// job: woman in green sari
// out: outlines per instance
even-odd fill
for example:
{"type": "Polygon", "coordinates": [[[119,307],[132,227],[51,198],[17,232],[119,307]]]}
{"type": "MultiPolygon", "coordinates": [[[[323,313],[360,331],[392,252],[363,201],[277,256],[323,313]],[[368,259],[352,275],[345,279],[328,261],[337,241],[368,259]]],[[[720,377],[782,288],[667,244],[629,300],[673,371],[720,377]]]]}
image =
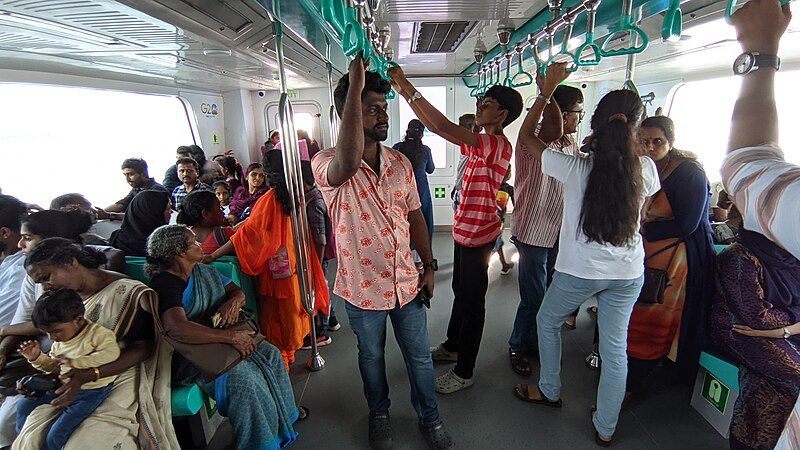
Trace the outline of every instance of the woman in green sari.
{"type": "MultiPolygon", "coordinates": [[[[169,381],[171,350],[159,339],[154,337],[152,316],[141,308],[155,298],[155,293],[143,283],[128,278],[124,275],[99,268],[105,261],[103,254],[61,238],[49,238],[38,243],[27,256],[25,267],[30,277],[37,283],[42,283],[45,290],[64,288],[75,290],[84,300],[87,319],[114,331],[123,352],[117,360],[98,368],[101,377],[118,375],[109,397],[77,428],[64,448],[70,450],[83,450],[88,448],[176,450],[180,448],[172,425],[169,381]],[[97,447],[101,443],[109,443],[104,447],[97,447]]],[[[84,383],[95,380],[97,375],[93,369],[74,369],[69,375],[68,381],[55,392],[61,395],[50,404],[35,408],[11,448],[18,449],[42,448],[49,426],[59,416],[58,408],[64,408],[72,402],[84,383]]]]}
{"type": "Polygon", "coordinates": [[[291,384],[279,350],[264,340],[256,346],[251,332],[224,329],[226,325],[237,323],[245,299],[243,291],[211,266],[202,264],[203,252],[192,231],[183,225],[168,225],[157,228],[148,239],[146,271],[151,278],[150,285],[158,294],[157,312],[163,325],[163,333],[182,343],[199,345],[208,344],[228,344],[235,348],[244,359],[213,381],[207,382],[201,377],[199,370],[182,357],[174,365],[173,381],[179,384],[197,383],[210,397],[215,398],[221,415],[229,417],[234,431],[237,449],[278,449],[294,442],[297,436],[292,423],[307,416],[307,409],[296,406],[291,384]],[[219,314],[219,328],[202,325],[215,313],[219,314]]]}

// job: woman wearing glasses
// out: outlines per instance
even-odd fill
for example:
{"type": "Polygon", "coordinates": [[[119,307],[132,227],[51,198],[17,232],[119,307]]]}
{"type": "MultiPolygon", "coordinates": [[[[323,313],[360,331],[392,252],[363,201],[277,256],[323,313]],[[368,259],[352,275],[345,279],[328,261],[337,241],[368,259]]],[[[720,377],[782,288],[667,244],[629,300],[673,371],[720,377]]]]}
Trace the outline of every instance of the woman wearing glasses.
{"type": "Polygon", "coordinates": [[[710,196],[709,183],[702,167],[693,154],[674,148],[675,130],[672,120],[664,116],[652,116],[643,121],[638,132],[642,152],[655,160],[662,188],[652,198],[645,211],[642,229],[647,267],[666,271],[666,287],[658,304],[637,303],[630,320],[628,339],[629,370],[627,385],[628,394],[640,390],[645,378],[665,356],[674,362],[676,380],[686,383],[694,382],[704,337],[713,287],[715,260],[711,230],[708,218],[710,196]]]}

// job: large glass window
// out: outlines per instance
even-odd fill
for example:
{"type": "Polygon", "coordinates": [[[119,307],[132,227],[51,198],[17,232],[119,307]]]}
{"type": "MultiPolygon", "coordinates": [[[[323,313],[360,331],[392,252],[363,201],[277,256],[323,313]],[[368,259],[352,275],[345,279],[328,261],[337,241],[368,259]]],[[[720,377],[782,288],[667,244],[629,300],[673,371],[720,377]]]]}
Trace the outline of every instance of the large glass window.
{"type": "MultiPolygon", "coordinates": [[[[734,76],[730,77],[686,83],[678,87],[674,94],[669,113],[676,126],[676,147],[696,153],[703,164],[711,182],[719,181],[721,164],[725,157],[731,124],[731,116],[742,78],[734,76]]],[[[793,119],[797,106],[800,102],[800,90],[795,89],[800,81],[800,71],[778,73],[776,81],[776,98],[780,121],[780,144],[785,150],[785,157],[789,161],[800,165],[800,128],[793,119]]]]}
{"type": "Polygon", "coordinates": [[[132,157],[144,158],[148,162],[150,175],[160,182],[167,168],[174,163],[176,147],[195,143],[184,105],[178,97],[140,94],[94,89],[26,84],[0,83],[0,96],[3,100],[0,116],[3,131],[0,135],[3,162],[0,166],[0,186],[3,192],[46,208],[54,197],[66,193],[75,192],[83,194],[96,206],[105,207],[124,197],[130,189],[121,172],[120,166],[124,159],[132,157]]]}
{"type": "MultiPolygon", "coordinates": [[[[447,165],[447,144],[444,138],[437,135],[426,129],[423,139],[423,143],[431,149],[434,163],[436,168],[445,168],[447,165]]],[[[417,89],[425,98],[430,103],[445,115],[447,114],[447,86],[426,86],[417,89]]],[[[404,101],[399,101],[399,115],[401,131],[401,140],[402,140],[409,121],[417,117],[408,104],[404,101]]]]}

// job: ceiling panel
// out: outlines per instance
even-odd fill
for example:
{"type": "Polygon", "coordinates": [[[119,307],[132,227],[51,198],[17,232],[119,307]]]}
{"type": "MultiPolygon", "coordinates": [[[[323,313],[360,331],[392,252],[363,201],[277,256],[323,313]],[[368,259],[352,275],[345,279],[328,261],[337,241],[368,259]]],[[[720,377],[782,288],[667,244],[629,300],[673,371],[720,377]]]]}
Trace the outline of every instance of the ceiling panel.
{"type": "Polygon", "coordinates": [[[506,17],[527,19],[534,3],[539,3],[528,0],[384,0],[378,16],[379,20],[390,22],[413,22],[425,20],[430,21],[437,20],[444,21],[467,20],[488,20],[506,17]]]}

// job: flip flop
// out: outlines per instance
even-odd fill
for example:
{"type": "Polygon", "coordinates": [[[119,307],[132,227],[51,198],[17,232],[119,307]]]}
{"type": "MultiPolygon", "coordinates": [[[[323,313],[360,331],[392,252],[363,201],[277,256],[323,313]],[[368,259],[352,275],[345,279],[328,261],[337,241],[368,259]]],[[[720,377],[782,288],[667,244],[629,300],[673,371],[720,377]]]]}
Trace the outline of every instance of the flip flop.
{"type": "Polygon", "coordinates": [[[539,404],[551,407],[558,408],[562,407],[562,401],[560,398],[556,401],[552,401],[548,399],[541,391],[537,383],[536,387],[540,397],[540,399],[535,399],[530,397],[529,385],[517,385],[513,390],[516,397],[521,400],[530,403],[539,404]],[[523,392],[519,392],[522,388],[523,392]]]}
{"type": "Polygon", "coordinates": [[[298,406],[298,411],[299,409],[300,413],[297,420],[298,422],[303,421],[308,419],[310,415],[310,410],[306,407],[302,406],[298,406]]]}
{"type": "Polygon", "coordinates": [[[512,368],[513,371],[519,375],[526,377],[530,377],[532,374],[532,369],[530,360],[529,356],[524,354],[520,351],[509,348],[509,356],[512,368]]]}

